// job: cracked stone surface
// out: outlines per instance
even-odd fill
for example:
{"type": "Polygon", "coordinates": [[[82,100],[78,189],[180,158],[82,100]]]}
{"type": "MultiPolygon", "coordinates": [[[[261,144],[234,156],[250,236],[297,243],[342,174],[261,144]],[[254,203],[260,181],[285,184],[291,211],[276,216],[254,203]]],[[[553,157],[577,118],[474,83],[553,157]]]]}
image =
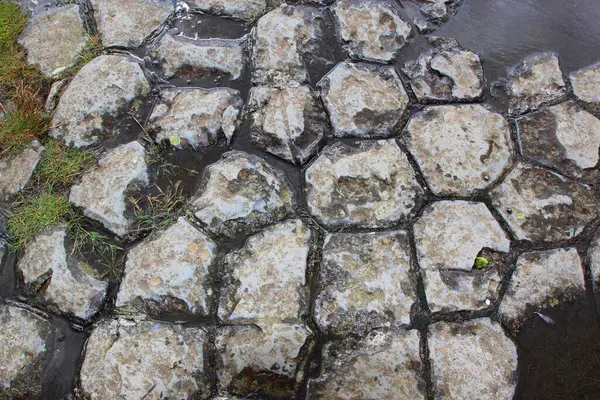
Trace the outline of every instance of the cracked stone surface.
{"type": "Polygon", "coordinates": [[[406,231],[393,231],[382,233],[368,233],[330,234],[326,236],[323,251],[323,261],[320,292],[315,303],[315,319],[320,328],[339,335],[348,332],[359,332],[363,335],[374,328],[399,324],[409,324],[411,308],[417,299],[415,287],[410,272],[410,250],[406,231]]]}
{"type": "Polygon", "coordinates": [[[306,271],[311,240],[311,231],[299,220],[289,220],[270,227],[249,238],[242,249],[229,254],[226,258],[223,267],[224,275],[218,314],[220,319],[227,322],[253,322],[257,323],[273,321],[282,322],[298,319],[305,305],[306,271]]]}
{"type": "Polygon", "coordinates": [[[247,107],[247,111],[251,121],[251,139],[254,146],[298,165],[302,165],[315,155],[321,142],[329,129],[327,116],[310,87],[306,86],[289,86],[282,88],[274,88],[263,86],[251,88],[247,107]]]}
{"type": "Polygon", "coordinates": [[[90,0],[94,13],[94,17],[104,46],[111,46],[129,48],[136,48],[140,46],[148,36],[162,24],[173,11],[173,8],[169,1],[151,0],[90,0]]]}
{"type": "Polygon", "coordinates": [[[481,59],[476,53],[466,50],[456,40],[448,38],[429,38],[434,48],[426,51],[419,56],[417,60],[407,62],[401,70],[408,76],[411,88],[418,100],[422,102],[459,100],[459,101],[479,99],[482,95],[484,86],[484,74],[481,59]]]}
{"type": "Polygon", "coordinates": [[[126,56],[110,55],[103,55],[96,58],[84,66],[77,74],[65,90],[56,108],[51,124],[49,135],[56,139],[61,139],[65,144],[80,147],[97,143],[101,138],[110,136],[113,132],[107,124],[121,117],[132,108],[139,108],[139,102],[149,94],[150,86],[139,64],[126,56]]]}
{"type": "Polygon", "coordinates": [[[37,64],[44,75],[50,77],[59,73],[75,64],[78,60],[77,55],[84,49],[89,40],[79,13],[79,6],[74,4],[68,6],[51,9],[35,17],[18,39],[19,44],[27,50],[27,60],[29,64],[37,64]]]}
{"type": "Polygon", "coordinates": [[[484,248],[497,252],[509,253],[510,241],[490,212],[483,203],[463,201],[441,201],[435,203],[426,210],[414,227],[417,255],[422,274],[429,307],[433,311],[449,311],[486,308],[486,300],[491,301],[497,299],[500,282],[503,276],[493,264],[481,271],[474,268],[476,258],[484,248]]]}
{"type": "Polygon", "coordinates": [[[421,376],[422,365],[420,357],[420,343],[417,331],[373,330],[361,340],[356,343],[352,340],[348,339],[338,345],[327,344],[323,352],[325,360],[323,369],[319,378],[310,380],[307,398],[311,400],[340,398],[341,399],[424,399],[425,383],[421,376]]]}
{"type": "Polygon", "coordinates": [[[518,258],[515,271],[499,308],[499,314],[503,320],[517,323],[519,319],[523,319],[527,313],[540,308],[551,298],[563,299],[572,295],[585,293],[584,270],[579,256],[575,248],[534,251],[525,253],[518,258]]]}
{"type": "Polygon", "coordinates": [[[156,45],[150,47],[149,54],[161,63],[165,78],[169,79],[176,75],[183,78],[195,77],[214,72],[229,76],[234,80],[239,78],[242,73],[246,61],[244,55],[246,39],[233,40],[223,39],[201,39],[195,40],[170,33],[165,33],[156,45]]]}
{"type": "Polygon", "coordinates": [[[529,111],[533,111],[538,109],[545,105],[558,102],[566,97],[567,92],[566,85],[563,79],[558,57],[555,53],[541,53],[528,56],[519,64],[515,66],[509,71],[505,88],[509,98],[509,113],[515,115],[523,114],[529,111]]]}
{"type": "Polygon", "coordinates": [[[572,100],[525,116],[516,120],[518,129],[519,141],[523,155],[532,159],[544,165],[554,168],[567,175],[578,178],[584,177],[596,180],[600,178],[600,174],[596,167],[599,160],[598,152],[600,145],[600,120],[581,108],[572,100]]]}
{"type": "Polygon", "coordinates": [[[423,190],[418,183],[406,156],[394,140],[381,140],[374,142],[359,142],[356,148],[340,143],[326,147],[306,171],[305,176],[307,203],[310,213],[328,226],[386,227],[406,219],[414,212],[420,203],[423,190]]]}
{"type": "Polygon", "coordinates": [[[119,236],[123,236],[127,234],[130,228],[130,222],[125,215],[126,207],[126,193],[132,191],[141,189],[149,185],[149,180],[145,158],[146,152],[143,146],[138,142],[132,142],[120,146],[108,152],[98,163],[98,167],[84,174],[80,184],[72,186],[69,199],[72,204],[83,209],[85,215],[100,222],[109,230],[119,236]]]}
{"type": "Polygon", "coordinates": [[[195,217],[215,233],[230,235],[240,232],[254,231],[282,219],[292,211],[295,205],[294,192],[282,171],[271,166],[258,156],[239,151],[231,151],[224,154],[219,161],[208,166],[205,170],[202,177],[200,187],[192,199],[192,206],[195,210],[195,217]]]}
{"type": "Polygon", "coordinates": [[[492,203],[506,221],[518,239],[536,242],[552,242],[571,238],[576,236],[580,233],[587,223],[597,216],[600,205],[597,198],[589,187],[543,169],[533,167],[526,164],[518,164],[506,177],[501,185],[491,191],[492,203]]]}
{"type": "Polygon", "coordinates": [[[28,183],[43,153],[44,147],[35,140],[30,146],[17,153],[4,155],[0,160],[0,201],[8,201],[15,197],[28,183]]]}
{"type": "Polygon", "coordinates": [[[116,303],[117,308],[154,314],[179,312],[208,315],[208,279],[209,269],[216,260],[217,245],[205,234],[197,229],[181,216],[174,225],[139,244],[129,252],[116,303]]]}
{"type": "Polygon", "coordinates": [[[600,105],[600,62],[599,62],[569,74],[569,79],[571,83],[574,95],[581,100],[587,103],[591,103],[595,105],[600,105]]]}
{"type": "Polygon", "coordinates": [[[289,397],[294,395],[296,369],[305,356],[301,350],[312,333],[303,324],[293,324],[275,323],[259,326],[254,325],[221,327],[217,329],[216,346],[219,357],[217,361],[220,367],[217,375],[219,391],[225,394],[229,393],[235,396],[244,396],[257,392],[262,395],[267,396],[271,395],[289,397]]]}
{"type": "Polygon", "coordinates": [[[189,145],[196,149],[208,146],[217,142],[219,138],[223,138],[230,142],[237,128],[238,117],[243,106],[243,101],[238,90],[227,88],[214,88],[210,89],[194,88],[168,88],[160,91],[159,100],[155,106],[149,119],[148,130],[156,135],[155,140],[158,144],[173,137],[180,139],[181,143],[189,145]]]}
{"type": "Polygon", "coordinates": [[[403,20],[397,4],[389,0],[339,0],[331,8],[336,24],[338,33],[351,57],[363,60],[386,63],[392,61],[400,50],[408,40],[412,32],[411,26],[403,20]]]}
{"type": "Polygon", "coordinates": [[[54,227],[48,228],[41,233],[27,246],[23,256],[18,265],[18,270],[22,277],[27,291],[39,299],[49,304],[51,308],[57,308],[61,313],[74,316],[84,321],[90,320],[101,308],[108,289],[108,283],[98,279],[98,275],[86,262],[76,259],[67,248],[65,242],[67,235],[67,227],[61,225],[54,227]]]}
{"type": "Polygon", "coordinates": [[[409,102],[408,96],[397,73],[394,68],[360,63],[342,62],[326,75],[317,85],[326,108],[329,114],[335,137],[388,137],[396,133],[396,128],[401,121],[409,102]]]}
{"type": "Polygon", "coordinates": [[[80,375],[83,393],[92,398],[123,398],[130,399],[155,398],[168,398],[187,399],[196,396],[203,398],[210,393],[210,385],[204,373],[204,352],[205,332],[198,328],[184,328],[178,325],[156,322],[143,322],[135,323],[123,319],[115,320],[108,319],[99,323],[92,332],[87,344],[80,375]]]}
{"type": "Polygon", "coordinates": [[[419,4],[421,13],[429,19],[436,21],[446,21],[455,14],[461,4],[463,0],[409,0],[419,4]]]}
{"type": "Polygon", "coordinates": [[[510,137],[510,131],[507,121],[499,114],[491,111],[480,105],[458,105],[430,106],[413,115],[404,132],[406,142],[409,150],[414,156],[427,182],[434,193],[438,195],[453,195],[468,196],[485,189],[500,178],[511,165],[513,156],[513,147],[510,137]]]}
{"type": "Polygon", "coordinates": [[[267,8],[267,0],[190,0],[188,2],[192,8],[196,8],[204,12],[219,15],[227,16],[247,21],[252,21],[264,14],[267,8]]]}
{"type": "Polygon", "coordinates": [[[515,345],[505,334],[500,324],[493,322],[487,318],[482,318],[460,323],[440,322],[431,325],[428,340],[430,351],[432,379],[436,398],[451,399],[480,399],[485,400],[512,399],[516,383],[514,378],[517,366],[517,351],[515,345]]]}

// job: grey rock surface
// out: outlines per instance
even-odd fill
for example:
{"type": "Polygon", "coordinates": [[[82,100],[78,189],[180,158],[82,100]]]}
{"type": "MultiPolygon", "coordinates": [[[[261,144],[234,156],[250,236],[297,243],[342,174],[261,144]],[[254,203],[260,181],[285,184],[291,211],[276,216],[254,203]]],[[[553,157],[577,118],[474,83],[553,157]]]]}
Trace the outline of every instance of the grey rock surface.
{"type": "Polygon", "coordinates": [[[169,1],[153,0],[90,0],[94,13],[94,17],[104,46],[108,47],[112,46],[130,48],[137,48],[160,26],[173,11],[173,8],[169,1]]]}
{"type": "Polygon", "coordinates": [[[241,250],[230,253],[226,258],[222,269],[224,273],[218,315],[221,320],[230,323],[244,323],[253,322],[259,324],[274,321],[280,322],[298,320],[305,307],[306,271],[311,241],[311,231],[299,220],[289,220],[272,226],[249,238],[241,250]]]}
{"type": "Polygon", "coordinates": [[[90,320],[101,308],[108,289],[108,283],[98,279],[97,274],[86,262],[79,260],[71,254],[66,247],[65,240],[67,236],[67,227],[60,225],[43,230],[26,248],[23,256],[18,265],[18,270],[22,277],[27,291],[33,296],[49,304],[50,308],[56,308],[60,312],[67,315],[74,316],[84,321],[90,320]]]}
{"type": "Polygon", "coordinates": [[[405,231],[393,231],[382,233],[354,233],[330,234],[326,236],[323,250],[320,285],[321,289],[315,303],[315,319],[320,328],[338,335],[353,332],[363,335],[374,328],[387,327],[398,324],[409,324],[411,308],[417,300],[416,290],[411,272],[409,239],[405,231]]]}
{"type": "Polygon", "coordinates": [[[484,248],[497,252],[509,253],[510,241],[490,212],[483,203],[459,201],[438,201],[425,210],[422,216],[414,226],[417,254],[429,307],[433,312],[478,309],[484,308],[497,298],[502,276],[499,272],[497,266],[491,265],[481,271],[474,267],[476,259],[484,248]]]}
{"type": "Polygon", "coordinates": [[[125,215],[126,207],[126,192],[144,188],[149,185],[146,160],[145,161],[146,152],[143,146],[138,142],[132,142],[120,146],[108,152],[99,162],[98,167],[84,174],[80,184],[72,186],[69,199],[72,204],[83,209],[85,215],[102,223],[107,229],[120,236],[127,234],[130,228],[130,222],[125,215]]]}
{"type": "Polygon", "coordinates": [[[438,195],[453,195],[468,196],[485,189],[502,176],[512,163],[513,150],[508,123],[500,114],[490,111],[480,104],[459,105],[429,106],[423,111],[414,114],[404,132],[406,142],[409,150],[415,158],[427,182],[434,193],[438,195]]]}
{"type": "Polygon", "coordinates": [[[90,145],[96,143],[103,137],[110,136],[113,132],[108,125],[121,117],[132,108],[139,108],[138,102],[150,93],[150,86],[139,64],[126,56],[110,55],[104,55],[96,58],[88,63],[77,73],[64,92],[59,102],[52,120],[49,135],[56,139],[61,139],[68,145],[79,147],[90,145]]]}
{"type": "Polygon", "coordinates": [[[387,63],[393,60],[399,51],[408,40],[412,32],[411,26],[403,20],[397,3],[389,0],[339,0],[331,8],[336,24],[338,34],[351,57],[364,60],[387,63]]]}
{"type": "Polygon", "coordinates": [[[49,93],[46,99],[45,106],[45,112],[50,115],[51,115],[58,103],[63,90],[65,89],[68,83],[67,79],[63,79],[56,81],[51,85],[49,93]]]}
{"type": "Polygon", "coordinates": [[[373,330],[357,343],[349,339],[345,340],[338,345],[328,343],[323,352],[325,362],[319,378],[309,380],[308,394],[307,398],[311,400],[322,399],[335,399],[424,399],[425,383],[422,378],[422,371],[423,367],[420,357],[420,343],[417,331],[373,330]]]}
{"type": "Polygon", "coordinates": [[[295,195],[283,172],[271,166],[258,156],[239,151],[231,151],[224,154],[219,161],[207,167],[202,176],[200,186],[196,193],[192,198],[192,206],[195,210],[195,216],[213,232],[230,236],[240,232],[252,232],[282,219],[287,215],[291,213],[295,205],[295,195]]]}
{"type": "Polygon", "coordinates": [[[525,116],[516,120],[518,129],[519,141],[523,155],[542,164],[556,169],[566,175],[578,178],[582,177],[596,180],[600,179],[600,172],[596,167],[599,161],[600,135],[600,120],[581,108],[574,101],[568,101],[525,116]]]}
{"type": "Polygon", "coordinates": [[[589,262],[591,272],[592,284],[594,292],[599,292],[600,284],[600,232],[595,235],[588,252],[589,262]]]}
{"type": "Polygon", "coordinates": [[[265,86],[260,86],[251,88],[247,108],[251,123],[251,136],[252,144],[257,147],[298,165],[302,165],[315,155],[320,144],[329,130],[327,117],[320,103],[309,86],[290,86],[283,88],[273,88],[265,86]]]}
{"type": "Polygon", "coordinates": [[[600,105],[600,62],[599,62],[569,74],[569,79],[573,88],[573,92],[577,98],[587,103],[590,103],[594,105],[600,105]]]}
{"type": "Polygon", "coordinates": [[[37,64],[44,76],[51,77],[74,65],[78,61],[77,54],[84,50],[89,40],[79,13],[79,6],[74,4],[63,7],[51,9],[33,18],[18,39],[19,44],[24,47],[27,53],[27,60],[29,64],[37,64]]]}
{"type": "Polygon", "coordinates": [[[157,43],[149,48],[149,53],[151,57],[160,62],[166,79],[176,76],[187,79],[215,72],[229,76],[234,80],[239,78],[245,66],[245,51],[246,39],[201,39],[195,40],[181,36],[176,36],[171,33],[165,33],[157,43]]]}
{"type": "Polygon", "coordinates": [[[4,155],[0,160],[0,201],[9,201],[25,187],[29,181],[43,153],[44,148],[36,141],[18,153],[4,155]]]}
{"type": "Polygon", "coordinates": [[[461,4],[463,0],[408,0],[415,2],[419,4],[421,13],[426,17],[431,20],[438,21],[446,21],[455,14],[461,4]]]}
{"type": "Polygon", "coordinates": [[[305,176],[307,202],[310,213],[328,226],[386,227],[406,219],[420,206],[423,190],[418,183],[406,156],[394,140],[380,140],[375,142],[359,142],[358,146],[354,147],[339,143],[326,147],[306,171],[305,176]]]}
{"type": "Polygon", "coordinates": [[[402,120],[409,102],[408,96],[397,73],[394,68],[360,63],[342,62],[326,75],[317,85],[326,108],[329,114],[335,136],[342,137],[348,136],[355,137],[388,137],[396,133],[396,129],[402,120]]]}
{"type": "Polygon", "coordinates": [[[238,117],[243,106],[243,101],[238,90],[227,88],[214,88],[210,89],[194,88],[166,88],[161,91],[157,102],[149,118],[148,131],[156,135],[155,140],[158,144],[164,140],[169,140],[174,137],[196,149],[208,146],[217,142],[219,138],[223,138],[230,142],[237,128],[238,117]]]}
{"type": "Polygon", "coordinates": [[[196,8],[204,12],[219,15],[226,16],[251,22],[263,15],[266,11],[268,1],[264,0],[190,0],[189,3],[191,7],[196,8]]]}
{"type": "Polygon", "coordinates": [[[97,399],[113,399],[174,398],[178,399],[205,398],[210,394],[210,385],[204,373],[204,352],[203,348],[206,338],[204,331],[198,328],[184,328],[178,325],[155,322],[143,322],[135,323],[123,319],[117,320],[108,319],[100,322],[93,330],[88,340],[80,373],[81,385],[84,395],[97,399]]]}
{"type": "Polygon", "coordinates": [[[519,64],[515,66],[509,71],[505,88],[509,98],[509,113],[515,115],[523,114],[527,112],[536,110],[543,106],[558,102],[566,97],[567,91],[557,55],[553,53],[541,53],[531,55],[526,58],[519,64]]]}
{"type": "Polygon", "coordinates": [[[558,241],[575,237],[580,233],[587,223],[597,216],[600,209],[600,203],[591,188],[546,170],[530,166],[526,164],[518,164],[506,177],[503,183],[491,191],[492,203],[506,221],[518,240],[529,240],[537,243],[558,241]]]}
{"type": "Polygon", "coordinates": [[[509,286],[500,305],[499,311],[500,317],[508,323],[512,322],[515,326],[533,310],[539,309],[550,299],[564,299],[574,295],[584,295],[585,291],[584,270],[576,248],[568,248],[566,249],[556,249],[544,251],[534,251],[525,253],[518,257],[515,271],[511,278],[509,286]]]}
{"type": "Polygon", "coordinates": [[[139,244],[129,251],[123,277],[116,301],[116,307],[125,310],[145,312],[152,315],[180,312],[204,315],[208,314],[208,297],[212,289],[208,288],[209,269],[216,260],[217,245],[209,238],[181,216],[174,225],[139,244]]]}

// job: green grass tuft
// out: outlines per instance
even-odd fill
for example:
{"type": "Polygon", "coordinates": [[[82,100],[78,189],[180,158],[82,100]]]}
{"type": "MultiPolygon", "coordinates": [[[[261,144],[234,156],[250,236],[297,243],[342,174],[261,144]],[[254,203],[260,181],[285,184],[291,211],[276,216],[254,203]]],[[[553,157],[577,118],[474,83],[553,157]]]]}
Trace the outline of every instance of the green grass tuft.
{"type": "Polygon", "coordinates": [[[166,191],[163,191],[158,188],[159,192],[157,195],[145,195],[138,198],[129,197],[129,202],[133,209],[136,228],[132,233],[137,234],[151,233],[166,229],[176,221],[181,212],[184,201],[182,190],[178,181],[173,187],[166,191]]]}
{"type": "Polygon", "coordinates": [[[27,24],[27,19],[23,13],[19,5],[14,3],[8,3],[4,1],[0,1],[0,48],[11,46],[16,40],[19,35],[26,26],[27,24]]]}
{"type": "Polygon", "coordinates": [[[44,146],[46,148],[40,161],[36,172],[37,178],[43,186],[49,188],[54,188],[58,185],[65,187],[69,186],[84,172],[96,162],[94,156],[90,151],[64,146],[55,140],[51,140],[44,146]]]}

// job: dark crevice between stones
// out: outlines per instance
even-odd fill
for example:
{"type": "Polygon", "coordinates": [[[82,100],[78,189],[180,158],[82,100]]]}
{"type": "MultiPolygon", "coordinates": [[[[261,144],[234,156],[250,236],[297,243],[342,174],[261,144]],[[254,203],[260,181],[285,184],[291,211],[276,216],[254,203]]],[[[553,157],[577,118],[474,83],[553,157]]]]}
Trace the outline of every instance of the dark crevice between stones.
{"type": "Polygon", "coordinates": [[[425,326],[419,329],[420,347],[420,354],[422,365],[422,378],[425,383],[425,391],[424,395],[426,400],[435,400],[435,392],[432,377],[431,365],[431,361],[428,343],[428,332],[429,330],[427,326],[425,326]]]}

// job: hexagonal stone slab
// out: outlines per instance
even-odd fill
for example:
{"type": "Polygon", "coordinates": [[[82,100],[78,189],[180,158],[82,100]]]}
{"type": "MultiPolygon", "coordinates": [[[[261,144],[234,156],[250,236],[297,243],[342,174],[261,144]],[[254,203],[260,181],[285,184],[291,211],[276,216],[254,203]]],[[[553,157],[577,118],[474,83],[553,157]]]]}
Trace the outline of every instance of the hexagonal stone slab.
{"type": "Polygon", "coordinates": [[[87,64],[78,72],[64,92],[57,106],[51,123],[53,127],[49,132],[50,136],[56,139],[61,139],[68,145],[79,147],[93,144],[112,133],[106,123],[115,121],[133,108],[138,108],[138,101],[148,95],[150,91],[150,86],[139,64],[128,57],[115,55],[104,55],[96,58],[87,64]]]}
{"type": "Polygon", "coordinates": [[[569,79],[573,88],[573,92],[577,98],[587,103],[590,103],[594,105],[600,105],[600,62],[599,62],[569,74],[569,79]]]}
{"type": "Polygon", "coordinates": [[[599,160],[598,152],[600,145],[600,120],[581,108],[574,101],[569,101],[526,116],[516,120],[518,129],[519,141],[523,155],[532,159],[542,164],[556,169],[567,175],[581,178],[600,179],[600,172],[596,167],[599,160]]]}
{"type": "Polygon", "coordinates": [[[395,231],[387,233],[369,233],[331,234],[326,237],[323,252],[322,276],[320,285],[322,289],[315,302],[315,320],[321,329],[330,331],[337,335],[352,332],[363,334],[375,328],[400,324],[409,324],[411,307],[416,300],[416,290],[410,272],[410,249],[406,232],[402,231],[395,231]]]}
{"type": "Polygon", "coordinates": [[[174,225],[146,240],[129,251],[123,277],[116,302],[116,307],[130,311],[139,311],[154,315],[179,312],[204,315],[208,314],[208,281],[209,269],[216,259],[217,245],[202,232],[198,230],[181,216],[174,225]]]}
{"type": "Polygon", "coordinates": [[[20,36],[18,40],[19,44],[26,49],[28,64],[37,64],[44,75],[50,77],[59,73],[77,62],[77,56],[86,46],[89,40],[79,13],[79,5],[68,5],[68,6],[51,9],[35,16],[20,36]]]}
{"type": "Polygon", "coordinates": [[[412,31],[411,26],[403,20],[397,4],[389,0],[339,0],[331,8],[335,20],[338,33],[351,57],[376,62],[388,62],[393,60],[407,41],[412,31]]]}
{"type": "Polygon", "coordinates": [[[427,182],[434,193],[438,195],[452,195],[469,196],[485,189],[500,177],[511,164],[513,155],[513,150],[508,123],[500,114],[491,111],[480,105],[461,105],[430,106],[412,117],[404,132],[408,149],[415,157],[427,182]]]}
{"type": "Polygon", "coordinates": [[[435,37],[428,40],[435,48],[426,51],[419,56],[417,60],[407,62],[401,70],[409,77],[411,87],[418,100],[422,102],[437,101],[472,100],[482,97],[484,85],[484,74],[480,57],[476,54],[463,48],[456,40],[448,38],[439,38],[435,37]]]}
{"type": "Polygon", "coordinates": [[[227,16],[237,19],[245,20],[251,22],[255,20],[267,11],[267,0],[191,0],[187,2],[192,8],[196,8],[204,12],[218,15],[227,16]]]}
{"type": "Polygon", "coordinates": [[[421,205],[423,190],[418,183],[406,156],[394,140],[381,140],[374,142],[359,142],[357,148],[340,143],[325,148],[305,172],[307,204],[310,213],[328,226],[386,227],[407,219],[421,205]]]}
{"type": "Polygon", "coordinates": [[[311,400],[340,398],[347,399],[424,399],[425,393],[425,383],[421,377],[423,367],[420,357],[420,343],[417,331],[374,330],[356,344],[354,340],[347,339],[339,344],[327,344],[323,352],[325,361],[319,378],[309,380],[308,394],[307,398],[311,400]]]}
{"type": "Polygon", "coordinates": [[[502,319],[513,323],[515,327],[525,318],[526,314],[542,307],[543,303],[553,298],[563,299],[576,295],[583,295],[585,291],[584,270],[579,256],[575,247],[566,249],[557,249],[545,251],[536,251],[524,253],[518,258],[515,271],[512,276],[509,286],[500,305],[499,312],[502,319]]]}
{"type": "Polygon", "coordinates": [[[98,279],[92,268],[86,263],[76,258],[66,247],[67,227],[60,225],[43,230],[26,248],[23,256],[18,265],[18,270],[25,286],[25,291],[46,303],[53,309],[70,316],[87,321],[100,310],[108,289],[108,283],[98,279]]]}
{"type": "Polygon", "coordinates": [[[519,64],[515,66],[509,71],[505,88],[509,98],[509,113],[515,115],[523,114],[529,111],[535,110],[545,105],[557,102],[565,98],[567,93],[566,85],[563,79],[557,54],[551,53],[541,53],[528,56],[519,64]]]}
{"type": "Polygon", "coordinates": [[[238,117],[243,106],[243,101],[238,90],[227,88],[215,88],[211,89],[193,88],[166,88],[160,92],[159,99],[150,115],[148,129],[154,135],[157,143],[174,138],[180,139],[181,143],[197,149],[216,143],[220,138],[230,142],[236,130],[238,117]]]}
{"type": "Polygon", "coordinates": [[[196,218],[206,225],[208,229],[218,234],[233,235],[240,232],[251,232],[282,219],[291,212],[295,206],[294,192],[282,171],[271,166],[258,156],[252,155],[239,151],[231,151],[224,154],[219,161],[208,166],[203,173],[200,186],[192,200],[196,218]]]}
{"type": "Polygon", "coordinates": [[[126,235],[130,228],[130,222],[125,215],[126,207],[126,192],[140,190],[150,184],[147,172],[147,166],[145,158],[146,154],[144,147],[138,142],[132,142],[120,146],[108,152],[98,163],[98,167],[84,174],[80,184],[72,186],[69,201],[75,206],[82,207],[85,215],[102,223],[107,229],[120,236],[126,235]]]}
{"type": "Polygon", "coordinates": [[[258,326],[254,325],[221,327],[217,329],[216,345],[218,357],[217,364],[218,389],[220,393],[243,397],[254,393],[269,398],[294,398],[296,386],[296,372],[298,365],[302,363],[307,354],[301,350],[312,333],[302,324],[276,324],[258,326]]]}
{"type": "Polygon", "coordinates": [[[503,183],[490,192],[493,205],[507,222],[513,232],[519,240],[528,240],[536,242],[549,242],[567,239],[574,237],[580,233],[588,222],[597,216],[600,209],[600,204],[590,187],[580,184],[549,171],[524,164],[518,164],[505,179],[503,183]]]}
{"type": "Polygon", "coordinates": [[[145,41],[147,37],[163,23],[173,10],[173,8],[169,2],[157,0],[90,0],[94,11],[94,17],[104,46],[113,46],[129,48],[137,48],[145,41]]]}
{"type": "Polygon", "coordinates": [[[484,248],[497,252],[509,253],[510,241],[490,212],[484,204],[464,201],[441,201],[435,203],[425,211],[414,227],[417,253],[429,306],[432,311],[448,311],[485,308],[490,301],[497,299],[500,282],[503,276],[494,264],[480,271],[474,267],[476,258],[484,248]]]}
{"type": "Polygon", "coordinates": [[[298,319],[305,306],[306,272],[311,240],[311,231],[299,220],[290,220],[270,227],[249,238],[242,249],[228,255],[222,268],[224,275],[218,314],[220,319],[227,322],[235,322],[286,321],[298,319]]]}
{"type": "Polygon", "coordinates": [[[500,324],[493,322],[487,318],[483,318],[457,323],[439,322],[430,326],[428,336],[431,364],[431,372],[436,398],[451,399],[476,399],[487,400],[512,399],[516,383],[515,376],[517,365],[517,351],[515,345],[504,333],[500,324]]]}
{"type": "Polygon", "coordinates": [[[123,398],[130,399],[155,398],[175,398],[179,399],[204,398],[210,394],[210,383],[204,372],[204,354],[205,332],[198,328],[184,328],[178,325],[155,322],[142,322],[136,323],[121,319],[119,320],[104,320],[95,327],[88,340],[80,373],[81,387],[84,395],[94,398],[123,398]]]}
{"type": "Polygon", "coordinates": [[[4,155],[0,160],[0,201],[9,201],[25,187],[29,181],[42,155],[44,148],[39,142],[35,141],[30,146],[17,153],[4,155]]]}
{"type": "Polygon", "coordinates": [[[387,137],[395,134],[410,101],[396,71],[393,67],[387,67],[358,63],[342,62],[326,75],[317,85],[333,126],[335,136],[342,137],[387,137]]]}
{"type": "Polygon", "coordinates": [[[295,164],[302,165],[316,154],[319,145],[329,128],[327,116],[309,86],[289,86],[282,88],[274,88],[263,86],[251,88],[247,108],[251,123],[251,139],[254,146],[280,157],[295,164]]]}

